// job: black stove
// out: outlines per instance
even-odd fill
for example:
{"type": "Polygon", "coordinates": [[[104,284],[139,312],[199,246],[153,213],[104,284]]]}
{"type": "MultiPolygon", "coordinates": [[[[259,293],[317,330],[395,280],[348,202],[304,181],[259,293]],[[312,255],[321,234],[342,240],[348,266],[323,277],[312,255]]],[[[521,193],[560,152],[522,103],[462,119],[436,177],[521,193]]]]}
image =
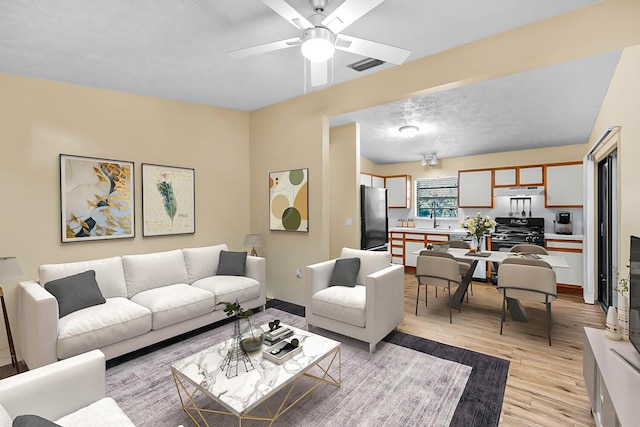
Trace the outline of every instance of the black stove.
{"type": "Polygon", "coordinates": [[[520,244],[532,244],[544,246],[544,218],[521,217],[498,217],[494,219],[497,223],[495,230],[491,235],[491,251],[507,251],[513,246],[520,244]]]}

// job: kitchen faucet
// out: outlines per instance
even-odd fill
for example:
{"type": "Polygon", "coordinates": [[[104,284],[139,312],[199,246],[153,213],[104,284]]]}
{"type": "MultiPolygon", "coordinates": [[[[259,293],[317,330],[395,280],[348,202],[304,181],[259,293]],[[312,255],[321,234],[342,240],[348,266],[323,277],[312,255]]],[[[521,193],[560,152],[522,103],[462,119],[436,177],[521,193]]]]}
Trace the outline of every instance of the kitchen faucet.
{"type": "Polygon", "coordinates": [[[431,217],[433,220],[433,228],[437,228],[438,227],[436,215],[435,217],[434,212],[435,211],[431,210],[431,217]]]}

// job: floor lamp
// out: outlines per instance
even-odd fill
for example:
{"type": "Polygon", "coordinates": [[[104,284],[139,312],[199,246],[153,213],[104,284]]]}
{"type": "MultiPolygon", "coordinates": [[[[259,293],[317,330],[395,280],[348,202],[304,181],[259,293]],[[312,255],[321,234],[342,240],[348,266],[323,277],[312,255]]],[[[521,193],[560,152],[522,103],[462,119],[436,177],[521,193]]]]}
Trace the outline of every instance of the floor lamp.
{"type": "MultiPolygon", "coordinates": [[[[0,283],[4,283],[22,278],[24,275],[23,271],[17,258],[13,257],[0,257],[0,283]]],[[[0,300],[3,312],[8,341],[12,364],[18,374],[20,370],[12,337],[3,291],[0,286],[0,300]]]]}

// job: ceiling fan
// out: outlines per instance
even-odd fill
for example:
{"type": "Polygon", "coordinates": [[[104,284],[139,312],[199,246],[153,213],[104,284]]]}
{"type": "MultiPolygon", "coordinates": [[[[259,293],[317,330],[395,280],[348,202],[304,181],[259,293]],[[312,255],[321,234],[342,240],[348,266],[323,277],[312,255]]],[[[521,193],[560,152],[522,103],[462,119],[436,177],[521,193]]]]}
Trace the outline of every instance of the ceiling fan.
{"type": "Polygon", "coordinates": [[[397,65],[403,64],[411,52],[407,50],[384,44],[347,35],[341,33],[344,29],[363,16],[385,0],[346,0],[329,15],[323,15],[329,0],[308,0],[315,14],[306,18],[284,0],[260,0],[267,6],[277,13],[298,29],[303,31],[301,36],[284,40],[276,41],[228,52],[229,57],[241,58],[297,46],[301,46],[302,55],[310,61],[311,86],[317,86],[327,84],[328,76],[328,60],[332,58],[336,49],[376,59],[397,65]]]}

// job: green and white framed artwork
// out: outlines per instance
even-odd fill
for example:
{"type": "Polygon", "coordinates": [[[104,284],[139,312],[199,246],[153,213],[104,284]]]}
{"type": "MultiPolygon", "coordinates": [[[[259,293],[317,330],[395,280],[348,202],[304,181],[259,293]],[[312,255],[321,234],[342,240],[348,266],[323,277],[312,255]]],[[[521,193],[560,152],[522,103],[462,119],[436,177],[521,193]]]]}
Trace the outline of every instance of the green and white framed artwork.
{"type": "Polygon", "coordinates": [[[270,230],[284,231],[309,232],[308,209],[308,168],[274,172],[269,173],[269,183],[270,195],[269,200],[270,222],[270,230]]]}
{"type": "Polygon", "coordinates": [[[134,162],[60,154],[61,231],[61,239],[63,243],[72,242],[135,237],[134,178],[134,162]]]}
{"type": "Polygon", "coordinates": [[[195,169],[142,163],[142,170],[143,231],[143,236],[154,236],[184,234],[195,234],[195,169]]]}

